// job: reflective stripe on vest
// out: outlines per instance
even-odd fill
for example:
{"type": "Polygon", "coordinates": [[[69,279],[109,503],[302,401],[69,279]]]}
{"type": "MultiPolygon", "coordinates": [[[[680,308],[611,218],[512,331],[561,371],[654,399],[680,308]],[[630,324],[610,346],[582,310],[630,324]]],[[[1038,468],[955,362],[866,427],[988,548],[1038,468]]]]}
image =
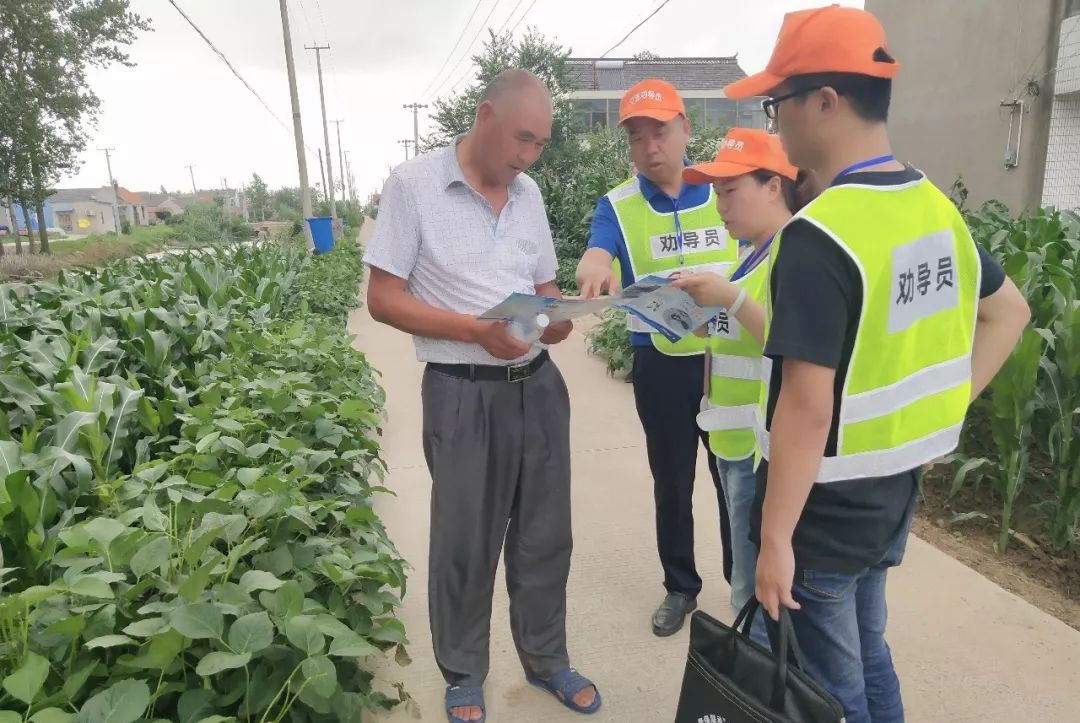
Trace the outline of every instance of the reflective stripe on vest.
{"type": "MultiPolygon", "coordinates": [[[[761,394],[762,344],[732,317],[725,315],[717,318],[710,337],[711,355],[709,391],[710,415],[704,418],[699,415],[699,426],[709,433],[709,448],[716,457],[731,461],[745,459],[753,454],[756,447],[754,432],[757,404],[761,394]]],[[[748,299],[763,305],[768,286],[769,270],[767,256],[747,274],[733,283],[747,292],[748,299]]]]}
{"type": "MultiPolygon", "coordinates": [[[[715,195],[711,187],[705,202],[693,208],[679,209],[678,213],[683,235],[681,259],[673,213],[658,213],[641,193],[639,180],[636,176],[610,191],[607,196],[612,205],[626,244],[632,273],[635,281],[652,274],[668,276],[677,271],[711,268],[725,273],[738,259],[738,244],[727,232],[715,205],[715,195]]],[[[703,353],[707,345],[707,340],[691,334],[673,344],[661,335],[653,333],[651,338],[655,347],[663,353],[671,355],[694,355],[703,353]]],[[[651,334],[653,328],[628,314],[628,330],[651,334]]]]}
{"type": "MultiPolygon", "coordinates": [[[[971,356],[982,271],[977,249],[960,214],[949,199],[924,178],[917,182],[889,187],[846,185],[829,188],[796,216],[820,228],[854,263],[861,279],[862,307],[851,358],[843,381],[835,455],[823,458],[817,479],[819,483],[892,475],[911,470],[955,450],[969,402],[971,386],[971,356]]],[[[766,460],[769,455],[769,438],[763,422],[769,407],[771,364],[762,364],[763,385],[759,409],[758,444],[766,460]]],[[[774,242],[773,259],[780,255],[781,232],[774,242]]],[[[772,312],[770,295],[767,299],[766,335],[772,312]]]]}

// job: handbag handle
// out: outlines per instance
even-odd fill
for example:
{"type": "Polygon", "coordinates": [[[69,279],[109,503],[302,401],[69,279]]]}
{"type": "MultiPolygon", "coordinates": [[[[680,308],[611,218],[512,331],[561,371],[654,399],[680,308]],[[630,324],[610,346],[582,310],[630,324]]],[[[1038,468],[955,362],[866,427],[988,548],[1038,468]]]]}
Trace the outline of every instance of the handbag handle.
{"type": "MultiPolygon", "coordinates": [[[[789,610],[781,605],[780,610],[779,631],[778,640],[771,650],[777,657],[777,666],[775,674],[771,706],[774,711],[780,712],[784,710],[787,689],[789,657],[793,658],[794,667],[799,670],[805,670],[804,659],[795,634],[789,610]]],[[[752,597],[740,611],[732,627],[745,637],[749,637],[752,623],[760,605],[759,601],[752,597]]]]}

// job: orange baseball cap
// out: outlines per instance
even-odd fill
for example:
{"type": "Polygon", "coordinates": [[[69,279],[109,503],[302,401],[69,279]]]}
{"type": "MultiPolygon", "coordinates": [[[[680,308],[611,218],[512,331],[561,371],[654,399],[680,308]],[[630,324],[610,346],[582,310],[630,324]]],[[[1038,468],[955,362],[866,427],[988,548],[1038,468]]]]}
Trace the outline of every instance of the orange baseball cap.
{"type": "Polygon", "coordinates": [[[718,145],[717,153],[714,161],[688,167],[683,170],[683,178],[687,183],[696,184],[710,183],[718,179],[733,178],[759,170],[767,170],[793,180],[797,177],[798,170],[788,159],[778,136],[756,129],[737,128],[730,130],[718,145]]]}
{"type": "Polygon", "coordinates": [[[665,81],[657,79],[647,79],[636,84],[625,93],[620,102],[620,116],[618,125],[620,126],[628,119],[636,117],[647,117],[665,123],[680,115],[686,115],[683,99],[674,86],[665,81]]]}
{"type": "Polygon", "coordinates": [[[880,78],[895,78],[900,67],[888,52],[884,29],[875,16],[864,10],[833,5],[825,7],[789,13],[785,17],[773,53],[765,70],[729,85],[724,89],[728,98],[738,99],[769,95],[789,77],[817,73],[851,73],[880,78]]]}

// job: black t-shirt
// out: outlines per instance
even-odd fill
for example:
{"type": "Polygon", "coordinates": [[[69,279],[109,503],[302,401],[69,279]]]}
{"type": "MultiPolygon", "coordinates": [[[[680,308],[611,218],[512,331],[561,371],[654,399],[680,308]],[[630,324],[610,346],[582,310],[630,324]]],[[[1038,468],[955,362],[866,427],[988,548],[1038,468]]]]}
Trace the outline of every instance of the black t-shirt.
{"type": "MultiPolygon", "coordinates": [[[[774,310],[764,354],[773,360],[767,421],[770,426],[782,379],[782,359],[796,359],[836,370],[833,420],[825,450],[826,456],[835,456],[839,425],[840,399],[855,340],[863,297],[862,281],[856,265],[836,243],[810,222],[796,220],[784,229],[782,243],[773,264],[771,286],[774,310]]],[[[797,567],[834,572],[854,572],[881,562],[916,500],[918,469],[896,475],[813,485],[792,539],[797,567]]],[[[892,186],[914,182],[922,178],[922,173],[910,167],[902,171],[857,173],[845,177],[837,183],[892,186]]],[[[1004,269],[988,254],[979,247],[982,270],[980,296],[984,298],[996,292],[1005,281],[1004,269]]],[[[769,465],[763,460],[757,472],[757,492],[751,514],[751,538],[760,544],[761,509],[769,465]]]]}

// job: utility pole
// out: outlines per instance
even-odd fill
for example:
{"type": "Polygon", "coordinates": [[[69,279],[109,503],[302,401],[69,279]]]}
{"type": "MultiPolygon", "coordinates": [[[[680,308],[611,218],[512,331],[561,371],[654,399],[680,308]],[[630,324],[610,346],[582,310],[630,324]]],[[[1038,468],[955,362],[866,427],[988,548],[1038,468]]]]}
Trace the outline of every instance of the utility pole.
{"type": "Polygon", "coordinates": [[[308,50],[312,50],[316,52],[320,94],[326,154],[327,195],[329,201],[333,227],[336,233],[338,222],[336,207],[330,144],[326,111],[323,77],[321,62],[321,51],[330,49],[329,45],[322,46],[304,46],[308,50]]]}
{"type": "MultiPolygon", "coordinates": [[[[98,149],[106,154],[109,182],[113,192],[113,201],[112,205],[115,230],[116,235],[119,236],[121,232],[121,227],[118,206],[118,185],[113,175],[111,168],[111,152],[115,151],[115,148],[104,148],[98,149]]],[[[18,233],[17,224],[13,224],[16,234],[18,233]]],[[[30,230],[28,226],[27,231],[28,239],[30,236],[30,230]]]]}
{"type": "Polygon", "coordinates": [[[349,152],[345,150],[344,155],[346,167],[346,176],[348,180],[349,193],[349,197],[353,203],[357,202],[355,191],[355,184],[351,169],[351,163],[349,159],[349,152]]]}
{"type": "Polygon", "coordinates": [[[190,176],[193,190],[193,194],[197,194],[197,188],[194,177],[193,172],[194,165],[187,165],[186,167],[189,171],[190,176]]]}
{"type": "Polygon", "coordinates": [[[414,155],[418,153],[419,149],[418,115],[419,109],[425,109],[429,106],[427,104],[414,103],[408,104],[404,104],[403,108],[412,110],[414,118],[414,155]]]}
{"type": "Polygon", "coordinates": [[[320,173],[321,177],[322,187],[325,191],[326,185],[326,180],[325,169],[323,159],[322,150],[321,148],[317,150],[320,167],[320,173]]]}
{"type": "MultiPolygon", "coordinates": [[[[279,0],[280,12],[282,21],[284,45],[289,84],[293,123],[299,175],[302,207],[305,219],[312,216],[312,209],[306,162],[305,149],[292,48],[288,17],[287,0],[279,0]]],[[[305,220],[303,224],[309,247],[313,246],[310,228],[305,220]]]]}
{"type": "Polygon", "coordinates": [[[339,154],[339,170],[342,175],[341,181],[342,197],[342,203],[345,204],[347,200],[345,190],[346,185],[345,180],[345,166],[343,150],[341,145],[340,124],[345,121],[340,119],[331,122],[335,123],[337,130],[337,139],[339,154]]]}
{"type": "Polygon", "coordinates": [[[402,139],[397,142],[405,147],[405,160],[407,161],[409,158],[409,146],[413,143],[413,139],[402,139]]]}

